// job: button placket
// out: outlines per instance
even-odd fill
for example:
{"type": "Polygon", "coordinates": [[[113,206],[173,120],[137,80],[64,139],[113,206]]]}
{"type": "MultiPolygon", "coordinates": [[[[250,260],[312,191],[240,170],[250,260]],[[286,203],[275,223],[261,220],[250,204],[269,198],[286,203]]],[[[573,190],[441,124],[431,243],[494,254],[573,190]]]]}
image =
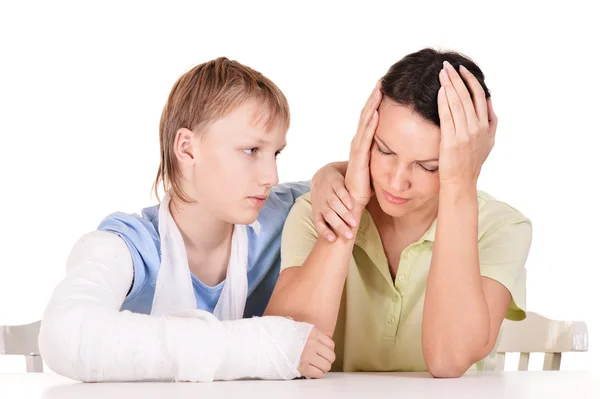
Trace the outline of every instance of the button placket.
{"type": "Polygon", "coordinates": [[[392,297],[388,307],[389,310],[384,321],[384,340],[388,341],[392,341],[396,339],[397,332],[400,319],[401,312],[402,306],[401,297],[399,293],[395,292],[392,297]]]}
{"type": "Polygon", "coordinates": [[[396,274],[395,285],[400,290],[407,282],[410,271],[411,265],[411,261],[416,257],[415,249],[413,246],[409,246],[403,251],[401,255],[400,260],[396,274]]]}

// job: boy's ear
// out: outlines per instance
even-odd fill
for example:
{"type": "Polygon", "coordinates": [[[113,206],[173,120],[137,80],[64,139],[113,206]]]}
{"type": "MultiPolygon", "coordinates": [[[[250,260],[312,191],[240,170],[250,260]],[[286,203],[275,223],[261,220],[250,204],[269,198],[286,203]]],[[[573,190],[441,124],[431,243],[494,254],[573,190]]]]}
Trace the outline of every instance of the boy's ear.
{"type": "Polygon", "coordinates": [[[190,166],[194,165],[196,161],[194,151],[195,133],[190,130],[186,128],[181,128],[177,131],[174,143],[174,153],[179,162],[190,166]]]}

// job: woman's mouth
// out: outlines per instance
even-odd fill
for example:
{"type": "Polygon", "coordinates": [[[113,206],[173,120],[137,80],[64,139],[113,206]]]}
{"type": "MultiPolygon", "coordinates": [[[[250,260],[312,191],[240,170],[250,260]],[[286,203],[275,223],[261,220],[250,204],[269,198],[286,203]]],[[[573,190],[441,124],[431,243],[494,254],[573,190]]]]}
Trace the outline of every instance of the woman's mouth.
{"type": "Polygon", "coordinates": [[[403,204],[409,201],[410,199],[395,196],[388,192],[382,189],[383,194],[387,201],[391,202],[390,203],[398,205],[403,204]]]}

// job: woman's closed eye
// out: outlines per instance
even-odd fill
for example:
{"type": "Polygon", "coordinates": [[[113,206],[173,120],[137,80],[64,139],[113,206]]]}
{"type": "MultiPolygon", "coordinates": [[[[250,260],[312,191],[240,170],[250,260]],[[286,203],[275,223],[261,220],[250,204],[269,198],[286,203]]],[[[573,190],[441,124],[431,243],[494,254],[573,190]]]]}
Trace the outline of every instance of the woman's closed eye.
{"type": "Polygon", "coordinates": [[[438,171],[438,167],[426,166],[422,164],[419,164],[421,168],[427,172],[432,173],[434,173],[438,171]]]}
{"type": "Polygon", "coordinates": [[[388,151],[384,151],[381,147],[376,141],[375,143],[377,150],[383,155],[392,155],[393,153],[388,151]]]}

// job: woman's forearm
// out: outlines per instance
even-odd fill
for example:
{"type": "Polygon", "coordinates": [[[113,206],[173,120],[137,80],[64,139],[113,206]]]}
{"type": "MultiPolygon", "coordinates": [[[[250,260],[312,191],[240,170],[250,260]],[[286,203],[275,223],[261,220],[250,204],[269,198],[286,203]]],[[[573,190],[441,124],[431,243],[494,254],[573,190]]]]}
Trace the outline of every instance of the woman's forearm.
{"type": "MultiPolygon", "coordinates": [[[[332,243],[320,238],[303,264],[298,267],[292,267],[283,271],[265,313],[267,315],[289,316],[298,321],[304,321],[315,325],[331,337],[334,331],[340,306],[340,302],[358,228],[352,228],[353,239],[339,239],[332,243]]],[[[357,207],[352,210],[353,216],[359,220],[362,213],[362,207],[357,207]]]]}
{"type": "Polygon", "coordinates": [[[427,284],[423,320],[423,349],[426,362],[430,370],[441,370],[441,374],[461,375],[478,359],[479,355],[488,343],[490,324],[490,316],[482,285],[478,256],[478,209],[476,187],[446,186],[440,187],[440,200],[432,260],[427,284]]]}

